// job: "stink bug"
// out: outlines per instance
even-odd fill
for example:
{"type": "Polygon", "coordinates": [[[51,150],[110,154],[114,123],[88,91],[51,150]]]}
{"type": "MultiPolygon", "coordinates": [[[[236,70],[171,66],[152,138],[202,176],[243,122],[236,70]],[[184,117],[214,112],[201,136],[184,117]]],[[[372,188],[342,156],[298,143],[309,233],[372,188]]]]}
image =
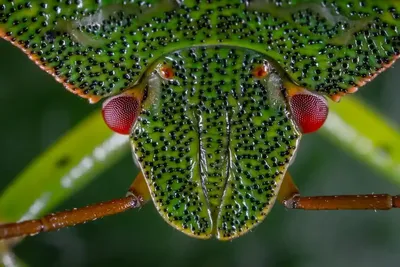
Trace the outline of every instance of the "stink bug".
{"type": "Polygon", "coordinates": [[[310,197],[301,197],[287,170],[293,160],[302,134],[315,132],[322,126],[328,114],[327,96],[336,102],[347,93],[352,93],[394,62],[399,54],[398,31],[399,21],[397,1],[388,1],[377,4],[372,1],[336,3],[337,1],[307,1],[287,2],[262,0],[200,1],[149,0],[141,1],[104,3],[100,7],[96,1],[80,3],[71,1],[46,3],[9,1],[0,3],[0,35],[20,48],[43,69],[51,74],[70,91],[95,103],[106,96],[102,111],[105,122],[113,131],[130,136],[134,158],[142,171],[132,183],[127,197],[50,215],[36,220],[0,225],[0,238],[9,238],[49,231],[137,208],[152,200],[160,214],[169,224],[187,235],[205,239],[214,236],[221,240],[231,240],[249,231],[264,219],[277,199],[290,209],[387,209],[400,207],[399,197],[384,194],[310,197]]]}

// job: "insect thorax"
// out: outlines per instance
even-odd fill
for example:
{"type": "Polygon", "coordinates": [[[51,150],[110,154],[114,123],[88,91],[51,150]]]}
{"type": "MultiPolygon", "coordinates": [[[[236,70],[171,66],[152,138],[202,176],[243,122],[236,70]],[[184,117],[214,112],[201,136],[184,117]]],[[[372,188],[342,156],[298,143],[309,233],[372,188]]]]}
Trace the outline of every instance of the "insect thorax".
{"type": "Polygon", "coordinates": [[[164,56],[155,63],[147,78],[147,96],[141,116],[133,129],[131,138],[138,161],[143,170],[155,204],[158,210],[171,225],[190,235],[205,238],[215,234],[221,239],[229,239],[244,233],[263,219],[273,203],[283,175],[295,150],[299,135],[289,115],[279,76],[265,56],[250,50],[231,47],[199,47],[177,51],[164,56]]]}

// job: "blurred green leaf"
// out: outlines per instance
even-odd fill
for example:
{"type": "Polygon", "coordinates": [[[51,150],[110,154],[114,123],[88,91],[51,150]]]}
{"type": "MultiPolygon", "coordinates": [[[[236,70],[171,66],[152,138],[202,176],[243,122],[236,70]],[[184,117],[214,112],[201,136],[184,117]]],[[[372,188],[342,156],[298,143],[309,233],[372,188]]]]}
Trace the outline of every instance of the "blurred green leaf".
{"type": "Polygon", "coordinates": [[[0,197],[0,217],[2,222],[6,222],[30,219],[35,218],[49,211],[56,205],[91,181],[101,172],[118,161],[129,150],[128,137],[112,133],[105,125],[101,117],[101,112],[94,112],[68,133],[44,153],[38,157],[17,176],[0,197]]]}
{"type": "Polygon", "coordinates": [[[382,175],[394,182],[400,185],[400,133],[398,127],[393,123],[386,120],[383,116],[354,96],[347,96],[339,103],[331,103],[329,116],[324,126],[320,131],[321,134],[342,148],[367,164],[376,170],[382,175]]]}
{"type": "Polygon", "coordinates": [[[1,242],[0,245],[0,261],[4,267],[27,267],[28,265],[21,260],[17,257],[16,257],[12,251],[8,249],[7,244],[6,242],[1,242]]]}

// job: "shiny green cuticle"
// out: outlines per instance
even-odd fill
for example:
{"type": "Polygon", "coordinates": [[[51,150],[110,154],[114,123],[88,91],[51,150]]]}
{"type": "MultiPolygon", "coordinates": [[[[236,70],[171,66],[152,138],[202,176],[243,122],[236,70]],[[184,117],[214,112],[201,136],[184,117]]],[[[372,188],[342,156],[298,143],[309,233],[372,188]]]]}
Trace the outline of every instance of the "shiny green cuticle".
{"type": "Polygon", "coordinates": [[[72,91],[95,102],[103,97],[117,94],[136,84],[150,63],[166,54],[186,47],[208,45],[229,45],[255,50],[275,60],[294,82],[311,90],[315,90],[328,95],[336,100],[346,92],[353,92],[367,80],[372,78],[381,69],[392,63],[399,53],[398,28],[399,24],[398,1],[376,1],[372,0],[358,1],[314,1],[310,0],[294,1],[245,0],[195,1],[191,0],[127,1],[69,1],[29,2],[14,0],[0,4],[0,33],[22,47],[41,65],[72,91]]]}
{"type": "MultiPolygon", "coordinates": [[[[143,170],[157,209],[170,224],[190,235],[206,238],[214,234],[220,239],[230,239],[246,232],[260,222],[266,215],[274,202],[285,171],[295,151],[300,136],[293,122],[289,117],[289,111],[283,93],[278,73],[262,54],[247,49],[232,47],[215,47],[211,46],[179,50],[158,59],[154,73],[149,77],[159,88],[158,102],[144,104],[146,106],[133,130],[131,138],[135,154],[143,170]],[[163,78],[158,69],[167,66],[173,70],[174,77],[170,79],[163,78]],[[264,77],[254,77],[253,70],[263,64],[269,72],[264,77]]],[[[158,90],[149,86],[148,91],[158,90]]]]}

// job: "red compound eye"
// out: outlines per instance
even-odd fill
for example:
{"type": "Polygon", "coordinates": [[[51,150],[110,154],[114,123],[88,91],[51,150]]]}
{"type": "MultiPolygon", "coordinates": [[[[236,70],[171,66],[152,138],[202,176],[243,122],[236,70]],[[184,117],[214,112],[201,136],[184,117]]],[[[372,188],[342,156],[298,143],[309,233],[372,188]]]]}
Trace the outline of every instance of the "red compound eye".
{"type": "Polygon", "coordinates": [[[128,95],[120,95],[111,98],[107,100],[103,103],[102,112],[103,118],[108,127],[115,132],[122,134],[129,134],[132,126],[136,120],[139,114],[140,110],[140,101],[136,98],[132,96],[128,95]]]}
{"type": "Polygon", "coordinates": [[[324,97],[316,94],[296,94],[290,97],[290,106],[295,120],[302,133],[311,133],[316,131],[323,125],[327,118],[329,109],[326,101],[324,97]]]}

